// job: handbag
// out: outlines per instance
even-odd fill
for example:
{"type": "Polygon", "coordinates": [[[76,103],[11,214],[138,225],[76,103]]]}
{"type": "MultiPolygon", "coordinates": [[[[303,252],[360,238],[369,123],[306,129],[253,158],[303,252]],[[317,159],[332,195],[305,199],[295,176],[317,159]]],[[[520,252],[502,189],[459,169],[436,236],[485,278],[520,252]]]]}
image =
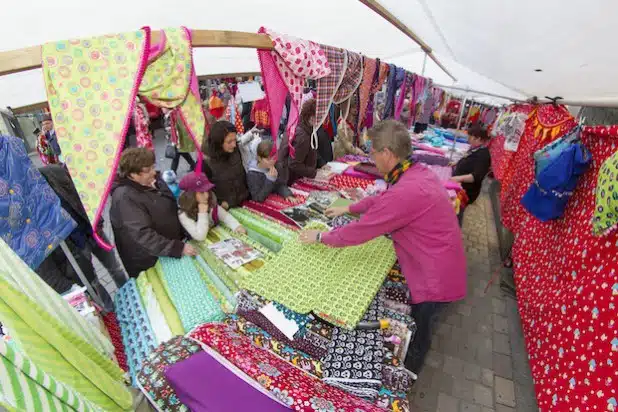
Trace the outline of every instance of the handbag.
{"type": "Polygon", "coordinates": [[[173,159],[176,157],[177,153],[177,149],[175,145],[170,143],[168,143],[165,150],[165,157],[169,159],[173,159]]]}

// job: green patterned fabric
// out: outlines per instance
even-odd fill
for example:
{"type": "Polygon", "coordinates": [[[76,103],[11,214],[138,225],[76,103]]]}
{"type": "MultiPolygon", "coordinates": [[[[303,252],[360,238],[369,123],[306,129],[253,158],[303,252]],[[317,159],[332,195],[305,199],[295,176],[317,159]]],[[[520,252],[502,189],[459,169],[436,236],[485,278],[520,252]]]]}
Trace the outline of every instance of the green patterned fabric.
{"type": "Polygon", "coordinates": [[[53,377],[44,372],[28,359],[0,340],[0,400],[3,400],[5,405],[15,410],[28,411],[102,411],[98,407],[90,402],[74,390],[59,382],[53,377]]]}
{"type": "Polygon", "coordinates": [[[594,215],[592,221],[593,229],[593,233],[598,236],[606,234],[610,231],[618,227],[618,151],[604,161],[599,171],[596,190],[596,198],[594,215]]]}
{"type": "Polygon", "coordinates": [[[154,268],[148,269],[145,273],[152,287],[162,312],[173,335],[184,335],[184,329],[183,327],[177,311],[171,300],[161,277],[161,266],[159,261],[154,268]]]}
{"type": "Polygon", "coordinates": [[[320,316],[337,325],[353,329],[360,320],[382,284],[388,272],[395,262],[396,258],[392,242],[383,236],[359,246],[343,248],[330,248],[321,244],[303,245],[296,239],[286,242],[281,252],[264,267],[245,279],[243,286],[267,299],[276,301],[297,312],[306,313],[313,311],[320,316]]]}
{"type": "Polygon", "coordinates": [[[110,360],[104,357],[89,344],[50,314],[43,310],[32,300],[14,287],[4,279],[0,279],[0,320],[11,332],[11,336],[19,350],[25,354],[38,368],[81,394],[92,403],[107,411],[129,410],[132,406],[132,396],[124,384],[122,371],[110,360]]]}
{"type": "Polygon", "coordinates": [[[264,218],[244,208],[234,208],[229,211],[245,228],[250,229],[280,244],[284,243],[287,240],[293,239],[296,233],[274,222],[264,218]]]}
{"type": "Polygon", "coordinates": [[[203,278],[209,286],[209,289],[212,293],[212,286],[217,291],[217,295],[219,295],[219,301],[223,303],[223,308],[226,312],[231,313],[236,305],[236,299],[229,289],[221,280],[204,260],[201,256],[196,256],[196,263],[202,274],[203,278]]]}
{"type": "Polygon", "coordinates": [[[14,288],[30,298],[43,310],[53,315],[55,319],[91,345],[104,356],[112,358],[114,352],[114,348],[110,340],[106,337],[94,326],[85,319],[23,262],[4,241],[0,238],[0,277],[10,283],[14,288]]]}

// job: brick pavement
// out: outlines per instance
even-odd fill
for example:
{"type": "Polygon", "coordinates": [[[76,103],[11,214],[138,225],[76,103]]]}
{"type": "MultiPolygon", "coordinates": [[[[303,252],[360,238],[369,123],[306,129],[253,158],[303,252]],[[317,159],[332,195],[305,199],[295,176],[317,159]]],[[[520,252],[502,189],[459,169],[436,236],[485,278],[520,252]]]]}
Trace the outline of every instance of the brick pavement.
{"type": "Polygon", "coordinates": [[[489,197],[486,190],[466,212],[463,231],[468,265],[468,293],[466,299],[451,305],[443,315],[435,330],[432,343],[425,367],[410,395],[411,410],[415,412],[520,412],[537,411],[536,401],[516,303],[514,299],[501,295],[498,278],[485,292],[489,279],[501,268],[497,236],[489,197]]]}

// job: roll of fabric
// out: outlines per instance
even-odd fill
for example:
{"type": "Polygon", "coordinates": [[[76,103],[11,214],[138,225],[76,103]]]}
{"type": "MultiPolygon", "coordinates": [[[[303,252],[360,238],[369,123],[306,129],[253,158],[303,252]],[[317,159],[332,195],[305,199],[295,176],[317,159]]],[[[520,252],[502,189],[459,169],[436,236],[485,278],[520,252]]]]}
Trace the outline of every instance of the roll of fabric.
{"type": "Polygon", "coordinates": [[[161,267],[159,261],[156,266],[150,269],[145,272],[152,287],[162,312],[173,335],[184,335],[184,329],[175,307],[171,300],[162,280],[161,267]]]}
{"type": "Polygon", "coordinates": [[[215,274],[213,270],[204,260],[201,256],[197,256],[196,260],[208,278],[215,286],[225,298],[232,307],[236,307],[236,299],[232,293],[229,289],[219,277],[215,274]]]}
{"type": "Polygon", "coordinates": [[[136,283],[145,309],[156,340],[156,344],[159,344],[172,338],[172,333],[159,304],[153,289],[144,271],[137,279],[136,283]]]}

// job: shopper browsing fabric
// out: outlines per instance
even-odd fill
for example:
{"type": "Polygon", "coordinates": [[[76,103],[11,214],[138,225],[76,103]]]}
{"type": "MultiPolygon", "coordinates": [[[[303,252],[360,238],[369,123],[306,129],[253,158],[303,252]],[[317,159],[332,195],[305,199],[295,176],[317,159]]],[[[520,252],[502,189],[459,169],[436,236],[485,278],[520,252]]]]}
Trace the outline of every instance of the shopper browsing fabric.
{"type": "Polygon", "coordinates": [[[204,155],[203,171],[215,186],[214,191],[221,206],[226,209],[240,206],[244,201],[249,199],[249,191],[247,186],[246,175],[241,155],[237,145],[237,135],[235,126],[231,123],[226,121],[218,121],[212,126],[209,137],[202,143],[202,151],[204,155]]]}
{"type": "Polygon", "coordinates": [[[302,107],[300,115],[300,119],[292,145],[294,149],[294,156],[290,152],[288,162],[290,174],[288,184],[290,185],[300,178],[304,177],[309,178],[315,178],[317,171],[317,150],[311,147],[311,138],[315,121],[316,105],[315,99],[309,99],[302,107]]]}
{"type": "Polygon", "coordinates": [[[251,161],[247,175],[247,180],[252,200],[259,202],[264,202],[270,193],[276,193],[292,201],[294,196],[290,188],[283,182],[279,178],[279,174],[276,165],[277,158],[270,156],[274,144],[269,140],[265,140],[260,142],[257,148],[256,159],[251,161]]]}
{"type": "Polygon", "coordinates": [[[448,199],[437,176],[423,165],[410,161],[411,145],[408,130],[402,123],[388,119],[379,123],[367,132],[372,144],[371,155],[379,171],[384,174],[390,187],[380,195],[369,197],[348,207],[327,209],[327,215],[334,217],[348,213],[361,214],[361,219],[327,233],[309,230],[301,233],[301,241],[308,243],[320,242],[329,246],[338,247],[359,245],[381,235],[390,234],[403,274],[406,278],[413,304],[412,315],[417,322],[418,332],[408,351],[405,364],[408,369],[418,374],[430,347],[433,324],[437,315],[447,304],[464,298],[466,294],[466,262],[461,234],[448,199]]]}
{"type": "Polygon", "coordinates": [[[112,186],[110,218],[119,255],[130,277],[136,277],[142,271],[154,266],[159,256],[166,256],[179,258],[183,256],[194,256],[198,253],[191,245],[183,243],[184,233],[178,217],[178,209],[176,200],[168,187],[155,170],[155,154],[146,148],[132,148],[123,152],[119,165],[118,176],[112,186]]]}
{"type": "Polygon", "coordinates": [[[45,114],[41,122],[41,128],[42,130],[37,140],[37,149],[43,165],[60,163],[60,158],[61,152],[55,131],[53,127],[53,123],[51,115],[45,114]]]}
{"type": "MultiPolygon", "coordinates": [[[[490,139],[486,130],[478,123],[471,126],[468,130],[468,140],[470,148],[463,158],[455,165],[451,180],[455,182],[461,183],[462,187],[466,193],[468,198],[468,204],[472,204],[479,196],[481,189],[483,180],[488,173],[491,165],[490,153],[487,145],[490,139]]],[[[466,208],[462,208],[458,216],[461,225],[463,221],[463,213],[466,208]]]]}
{"type": "Polygon", "coordinates": [[[185,230],[194,240],[203,241],[206,239],[210,227],[215,226],[221,221],[232,230],[241,233],[246,234],[245,228],[230,214],[220,206],[217,205],[216,198],[213,190],[215,186],[208,180],[207,176],[202,173],[189,173],[180,182],[179,187],[184,192],[180,195],[179,202],[179,220],[185,230]]]}

